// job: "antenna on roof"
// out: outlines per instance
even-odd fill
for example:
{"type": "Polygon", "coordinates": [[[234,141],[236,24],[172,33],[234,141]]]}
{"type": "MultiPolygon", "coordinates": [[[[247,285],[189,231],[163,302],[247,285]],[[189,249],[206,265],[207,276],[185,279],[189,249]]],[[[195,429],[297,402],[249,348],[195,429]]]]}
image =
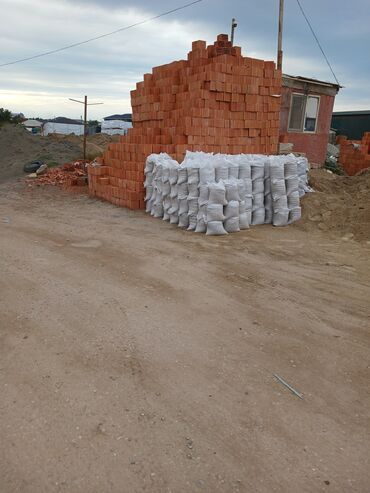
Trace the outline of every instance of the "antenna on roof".
{"type": "Polygon", "coordinates": [[[232,18],[231,27],[231,36],[230,41],[231,39],[231,43],[233,46],[234,38],[234,33],[236,26],[237,28],[237,23],[235,18],[232,18]]]}

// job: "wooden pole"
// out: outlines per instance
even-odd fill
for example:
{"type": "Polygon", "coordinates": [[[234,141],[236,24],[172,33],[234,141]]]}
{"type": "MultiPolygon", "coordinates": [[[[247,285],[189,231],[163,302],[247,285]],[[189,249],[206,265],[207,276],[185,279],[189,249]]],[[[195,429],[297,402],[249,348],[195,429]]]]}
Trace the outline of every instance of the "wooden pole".
{"type": "Polygon", "coordinates": [[[278,35],[278,40],[277,61],[277,68],[278,70],[282,70],[282,61],[283,57],[282,44],[283,19],[284,4],[284,0],[279,0],[279,14],[278,35]]]}
{"type": "Polygon", "coordinates": [[[84,100],[84,131],[83,150],[83,158],[85,162],[86,160],[86,154],[87,128],[87,95],[85,95],[84,100]]]}
{"type": "MultiPolygon", "coordinates": [[[[83,138],[83,158],[85,162],[86,160],[86,155],[87,135],[87,128],[88,130],[87,121],[87,108],[88,104],[87,101],[87,97],[85,94],[84,99],[84,101],[77,100],[72,98],[69,98],[71,101],[79,103],[84,105],[84,120],[83,127],[84,125],[83,138]]],[[[90,103],[90,105],[93,105],[104,104],[101,102],[97,103],[90,103]]]]}

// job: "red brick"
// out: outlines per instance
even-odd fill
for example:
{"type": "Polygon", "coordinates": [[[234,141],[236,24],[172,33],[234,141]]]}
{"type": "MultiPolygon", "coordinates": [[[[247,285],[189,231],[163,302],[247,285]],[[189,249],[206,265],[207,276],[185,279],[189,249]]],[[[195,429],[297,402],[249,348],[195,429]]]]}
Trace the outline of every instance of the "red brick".
{"type": "Polygon", "coordinates": [[[219,35],[213,46],[206,47],[205,41],[194,41],[188,61],[175,62],[154,68],[151,74],[145,74],[143,79],[131,93],[134,127],[116,143],[111,143],[101,160],[107,168],[103,171],[90,171],[90,193],[103,197],[118,205],[133,208],[144,208],[143,188],[145,159],[149,153],[167,152],[178,160],[182,159],[186,150],[202,150],[206,152],[266,152],[278,139],[279,102],[271,101],[270,91],[280,91],[281,79],[272,62],[243,58],[239,47],[232,47],[226,35],[219,35]],[[103,173],[105,184],[93,180],[99,173],[103,173]]]}

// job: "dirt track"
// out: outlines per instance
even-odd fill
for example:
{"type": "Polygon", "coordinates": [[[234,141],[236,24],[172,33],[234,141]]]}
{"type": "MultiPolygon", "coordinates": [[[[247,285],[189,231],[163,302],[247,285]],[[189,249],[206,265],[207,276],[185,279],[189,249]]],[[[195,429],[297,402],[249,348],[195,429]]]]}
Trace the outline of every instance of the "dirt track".
{"type": "Polygon", "coordinates": [[[23,189],[22,185],[0,186],[0,489],[1,493],[202,492],[369,492],[370,471],[369,312],[369,244],[328,236],[327,232],[264,226],[223,238],[211,238],[180,230],[140,212],[131,212],[82,196],[73,196],[56,189],[23,189]],[[276,372],[305,396],[301,401],[273,378],[276,372]]]}

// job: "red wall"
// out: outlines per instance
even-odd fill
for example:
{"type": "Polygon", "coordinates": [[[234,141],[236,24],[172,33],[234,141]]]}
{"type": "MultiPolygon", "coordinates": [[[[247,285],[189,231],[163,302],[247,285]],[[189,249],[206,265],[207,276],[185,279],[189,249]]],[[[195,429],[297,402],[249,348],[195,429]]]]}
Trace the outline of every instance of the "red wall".
{"type": "Polygon", "coordinates": [[[285,142],[294,143],[293,151],[305,153],[311,165],[318,167],[323,165],[326,157],[326,150],[329,137],[329,133],[333,107],[335,97],[310,91],[309,95],[316,95],[320,96],[319,110],[316,133],[294,132],[288,131],[288,123],[291,100],[291,93],[304,93],[304,90],[288,87],[282,87],[282,95],[280,121],[280,141],[285,142]]]}

